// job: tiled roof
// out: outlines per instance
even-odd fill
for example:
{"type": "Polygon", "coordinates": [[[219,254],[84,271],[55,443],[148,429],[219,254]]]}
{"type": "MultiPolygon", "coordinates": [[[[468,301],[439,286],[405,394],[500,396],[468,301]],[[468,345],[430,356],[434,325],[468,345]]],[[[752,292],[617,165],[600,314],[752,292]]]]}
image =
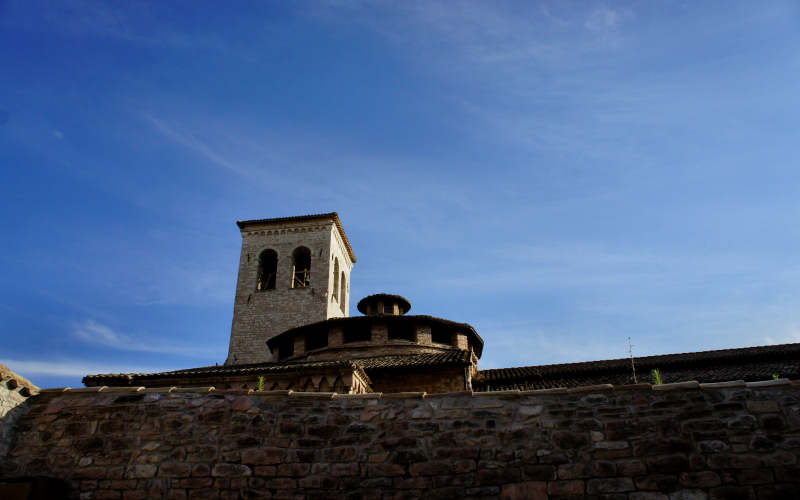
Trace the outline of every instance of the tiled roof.
{"type": "Polygon", "coordinates": [[[446,351],[448,352],[411,355],[391,355],[368,358],[354,359],[353,361],[363,367],[367,373],[377,370],[404,368],[423,367],[453,365],[466,365],[470,364],[470,352],[461,350],[446,351]]]}
{"type": "Polygon", "coordinates": [[[338,229],[353,263],[357,261],[350,243],[336,211],[330,213],[316,214],[312,214],[297,216],[273,218],[246,220],[240,220],[236,222],[237,226],[241,229],[253,225],[261,225],[276,224],[290,222],[301,222],[319,220],[332,220],[338,229]]]}
{"type": "Polygon", "coordinates": [[[260,375],[293,372],[304,372],[332,368],[350,368],[368,373],[375,370],[434,366],[463,365],[469,364],[470,352],[455,350],[441,353],[413,355],[394,355],[345,360],[297,361],[240,365],[226,365],[210,366],[154,373],[127,373],[87,375],[83,380],[85,385],[94,384],[100,381],[104,383],[144,383],[152,380],[172,378],[205,378],[219,376],[260,375]]]}
{"type": "MultiPolygon", "coordinates": [[[[638,382],[652,382],[650,371],[658,368],[665,382],[696,380],[702,382],[716,382],[734,380],[751,381],[769,379],[774,375],[794,379],[800,377],[800,343],[639,357],[634,358],[638,382]]],[[[559,387],[573,387],[608,383],[618,385],[633,383],[631,360],[627,358],[607,360],[484,370],[479,371],[477,383],[483,390],[532,389],[559,387]]]]}
{"type": "Polygon", "coordinates": [[[189,378],[201,378],[230,375],[246,375],[250,374],[257,375],[292,372],[305,372],[318,369],[335,368],[350,368],[361,370],[361,366],[351,360],[321,360],[317,361],[266,363],[261,363],[242,365],[219,365],[152,373],[126,373],[86,375],[83,380],[86,385],[86,381],[107,380],[130,381],[135,379],[139,382],[152,379],[184,377],[189,378]]]}

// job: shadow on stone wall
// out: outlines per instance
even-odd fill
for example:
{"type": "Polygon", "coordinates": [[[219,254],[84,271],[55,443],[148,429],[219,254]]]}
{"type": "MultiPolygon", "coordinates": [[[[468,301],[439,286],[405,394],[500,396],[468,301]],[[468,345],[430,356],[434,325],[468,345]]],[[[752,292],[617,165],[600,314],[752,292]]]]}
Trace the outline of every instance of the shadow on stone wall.
{"type": "Polygon", "coordinates": [[[70,496],[68,484],[62,480],[45,477],[33,477],[29,478],[20,478],[8,480],[4,480],[0,479],[0,499],[5,500],[66,500],[70,496]]]}

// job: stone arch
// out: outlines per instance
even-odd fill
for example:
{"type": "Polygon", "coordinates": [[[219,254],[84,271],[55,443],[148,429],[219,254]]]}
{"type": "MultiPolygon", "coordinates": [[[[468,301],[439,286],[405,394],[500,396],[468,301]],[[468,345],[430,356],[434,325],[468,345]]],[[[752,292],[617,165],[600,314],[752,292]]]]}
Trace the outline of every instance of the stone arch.
{"type": "Polygon", "coordinates": [[[334,297],[336,301],[341,302],[340,278],[339,273],[339,265],[338,258],[334,258],[334,266],[333,275],[334,279],[332,296],[334,297]]]}
{"type": "Polygon", "coordinates": [[[346,275],[344,271],[341,271],[341,281],[340,285],[341,285],[339,297],[340,299],[339,301],[341,310],[343,313],[346,312],[347,292],[346,279],[347,281],[346,275]]]}

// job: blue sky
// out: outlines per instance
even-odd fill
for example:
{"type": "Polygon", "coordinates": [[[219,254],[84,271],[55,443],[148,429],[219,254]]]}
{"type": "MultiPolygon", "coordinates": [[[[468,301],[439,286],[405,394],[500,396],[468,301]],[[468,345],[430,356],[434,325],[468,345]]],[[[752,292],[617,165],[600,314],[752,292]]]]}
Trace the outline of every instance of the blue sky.
{"type": "Polygon", "coordinates": [[[472,323],[486,342],[481,368],[625,357],[630,336],[635,356],[800,341],[800,125],[800,9],[795,2],[371,2],[349,1],[281,2],[53,2],[0,0],[0,273],[0,361],[42,386],[79,386],[82,374],[173,369],[224,362],[227,351],[240,242],[235,220],[338,211],[359,260],[351,276],[353,299],[375,292],[399,293],[412,301],[412,312],[472,323]]]}

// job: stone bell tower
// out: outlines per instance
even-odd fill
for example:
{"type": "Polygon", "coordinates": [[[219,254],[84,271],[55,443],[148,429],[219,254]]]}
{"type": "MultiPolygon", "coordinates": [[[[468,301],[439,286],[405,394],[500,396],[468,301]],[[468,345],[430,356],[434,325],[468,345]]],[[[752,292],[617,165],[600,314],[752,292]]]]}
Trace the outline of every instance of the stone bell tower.
{"type": "Polygon", "coordinates": [[[331,318],[348,316],[350,292],[350,273],[356,259],[337,214],[333,213],[244,221],[236,221],[242,236],[242,244],[227,365],[273,361],[266,345],[267,340],[291,328],[331,318]]]}

